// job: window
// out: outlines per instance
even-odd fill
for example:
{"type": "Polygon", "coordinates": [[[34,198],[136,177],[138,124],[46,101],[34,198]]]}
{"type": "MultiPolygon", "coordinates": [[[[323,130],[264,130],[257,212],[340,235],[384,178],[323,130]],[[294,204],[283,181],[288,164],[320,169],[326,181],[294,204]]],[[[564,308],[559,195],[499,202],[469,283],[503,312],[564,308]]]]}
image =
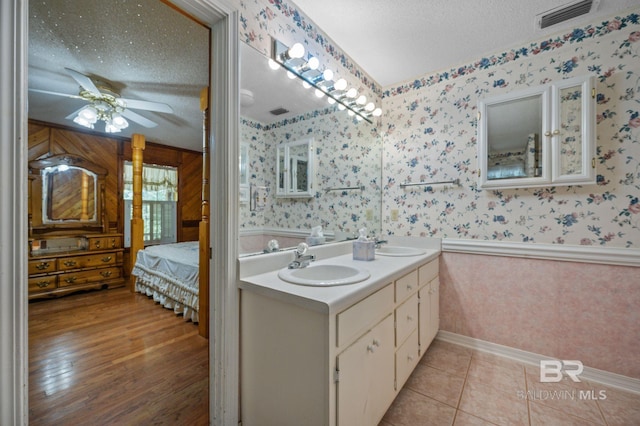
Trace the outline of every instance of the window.
{"type": "MultiPolygon", "coordinates": [[[[142,217],[144,222],[143,239],[145,245],[177,242],[177,212],[178,190],[178,177],[177,168],[173,167],[143,164],[142,183],[142,217]]],[[[131,247],[131,226],[133,191],[133,168],[131,162],[124,162],[124,186],[123,197],[125,204],[125,217],[124,227],[125,247],[131,247]]]]}

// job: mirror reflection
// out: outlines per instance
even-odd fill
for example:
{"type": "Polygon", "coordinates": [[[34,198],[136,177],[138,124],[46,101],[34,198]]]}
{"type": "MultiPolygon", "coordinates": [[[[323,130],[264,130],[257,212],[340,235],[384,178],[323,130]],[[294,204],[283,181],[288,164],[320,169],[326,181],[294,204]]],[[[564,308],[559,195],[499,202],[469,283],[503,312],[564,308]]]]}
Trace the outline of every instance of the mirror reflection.
{"type": "Polygon", "coordinates": [[[370,236],[378,236],[381,229],[381,174],[382,142],[375,126],[364,121],[357,122],[344,111],[339,110],[303,87],[300,79],[289,79],[282,70],[273,70],[268,67],[267,57],[246,44],[241,43],[241,107],[240,142],[248,145],[248,167],[247,171],[250,203],[240,203],[240,255],[269,252],[269,241],[277,240],[279,249],[293,248],[309,236],[312,228],[320,226],[328,244],[353,237],[361,227],[367,227],[370,236]],[[295,142],[312,140],[313,149],[295,142]],[[285,155],[284,146],[290,146],[289,154],[285,155]]]}
{"type": "Polygon", "coordinates": [[[541,139],[543,125],[542,116],[542,94],[535,95],[487,105],[486,112],[488,152],[487,165],[487,180],[534,177],[542,176],[541,159],[542,154],[541,139]]]}
{"type": "Polygon", "coordinates": [[[60,166],[46,168],[42,170],[44,202],[43,215],[43,223],[52,223],[68,221],[87,222],[96,221],[96,184],[97,176],[88,170],[73,166],[60,165],[60,166]]]}

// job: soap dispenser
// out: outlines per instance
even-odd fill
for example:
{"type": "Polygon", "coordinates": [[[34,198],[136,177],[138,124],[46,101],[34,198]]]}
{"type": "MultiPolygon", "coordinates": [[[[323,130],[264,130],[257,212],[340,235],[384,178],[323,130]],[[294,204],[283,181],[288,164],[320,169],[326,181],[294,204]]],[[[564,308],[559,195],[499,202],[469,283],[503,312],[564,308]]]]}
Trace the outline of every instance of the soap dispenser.
{"type": "Polygon", "coordinates": [[[371,261],[375,259],[375,242],[367,238],[367,229],[362,227],[359,231],[359,236],[356,241],[353,242],[353,259],[363,261],[371,261]]]}

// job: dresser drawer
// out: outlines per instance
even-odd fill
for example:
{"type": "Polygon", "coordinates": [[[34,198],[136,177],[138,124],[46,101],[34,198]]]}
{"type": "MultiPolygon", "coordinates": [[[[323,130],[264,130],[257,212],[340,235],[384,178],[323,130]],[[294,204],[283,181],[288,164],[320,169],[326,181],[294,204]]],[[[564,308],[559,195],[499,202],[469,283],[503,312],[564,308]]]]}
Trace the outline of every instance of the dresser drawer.
{"type": "Polygon", "coordinates": [[[340,347],[347,343],[349,343],[367,331],[385,316],[392,312],[393,306],[393,289],[390,283],[385,287],[337,315],[337,346],[340,347]]]}
{"type": "Polygon", "coordinates": [[[419,359],[418,331],[414,330],[408,338],[396,352],[396,382],[397,390],[401,389],[418,363],[419,359]]]}
{"type": "Polygon", "coordinates": [[[120,248],[122,244],[121,240],[121,236],[104,236],[100,237],[88,237],[88,250],[106,250],[116,248],[120,248]]]}
{"type": "Polygon", "coordinates": [[[37,260],[30,260],[28,263],[28,271],[29,275],[41,274],[51,272],[56,270],[56,259],[39,259],[37,260]]]}
{"type": "Polygon", "coordinates": [[[121,268],[117,267],[112,267],[108,268],[104,268],[86,271],[71,272],[59,275],[58,280],[58,287],[64,287],[83,284],[108,280],[119,278],[121,277],[121,268]]]}
{"type": "Polygon", "coordinates": [[[405,340],[418,326],[418,294],[416,292],[400,306],[395,310],[396,320],[396,347],[400,346],[405,340]]]}
{"type": "Polygon", "coordinates": [[[420,287],[426,284],[435,278],[439,273],[439,260],[438,258],[420,267],[418,271],[419,277],[419,283],[420,287]]]}
{"type": "Polygon", "coordinates": [[[395,299],[396,303],[400,303],[413,293],[417,291],[418,287],[418,272],[419,271],[415,270],[395,281],[395,299]]]}
{"type": "Polygon", "coordinates": [[[29,278],[28,283],[28,293],[34,293],[52,290],[56,288],[56,276],[42,276],[40,277],[29,278]]]}
{"type": "Polygon", "coordinates": [[[113,265],[117,263],[117,253],[100,253],[102,254],[84,255],[62,258],[58,259],[58,263],[57,267],[59,271],[63,271],[68,270],[113,265]]]}

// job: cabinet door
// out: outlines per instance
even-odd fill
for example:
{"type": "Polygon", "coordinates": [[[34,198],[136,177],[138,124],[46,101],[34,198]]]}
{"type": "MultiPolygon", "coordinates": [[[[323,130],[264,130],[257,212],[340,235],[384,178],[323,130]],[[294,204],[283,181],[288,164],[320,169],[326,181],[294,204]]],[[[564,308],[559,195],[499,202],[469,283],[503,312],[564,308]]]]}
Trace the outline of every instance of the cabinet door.
{"type": "Polygon", "coordinates": [[[595,91],[593,83],[594,79],[578,77],[564,80],[553,84],[552,88],[553,114],[551,135],[553,155],[553,183],[595,183],[595,118],[595,91]]]}
{"type": "Polygon", "coordinates": [[[424,354],[438,332],[439,326],[439,277],[437,277],[428,284],[422,288],[419,293],[419,333],[420,355],[424,354]]]}
{"type": "Polygon", "coordinates": [[[394,332],[393,315],[389,315],[381,322],[338,356],[337,361],[339,372],[339,380],[337,384],[337,404],[338,426],[363,425],[377,425],[395,397],[394,384],[395,369],[394,364],[394,332]]]}

